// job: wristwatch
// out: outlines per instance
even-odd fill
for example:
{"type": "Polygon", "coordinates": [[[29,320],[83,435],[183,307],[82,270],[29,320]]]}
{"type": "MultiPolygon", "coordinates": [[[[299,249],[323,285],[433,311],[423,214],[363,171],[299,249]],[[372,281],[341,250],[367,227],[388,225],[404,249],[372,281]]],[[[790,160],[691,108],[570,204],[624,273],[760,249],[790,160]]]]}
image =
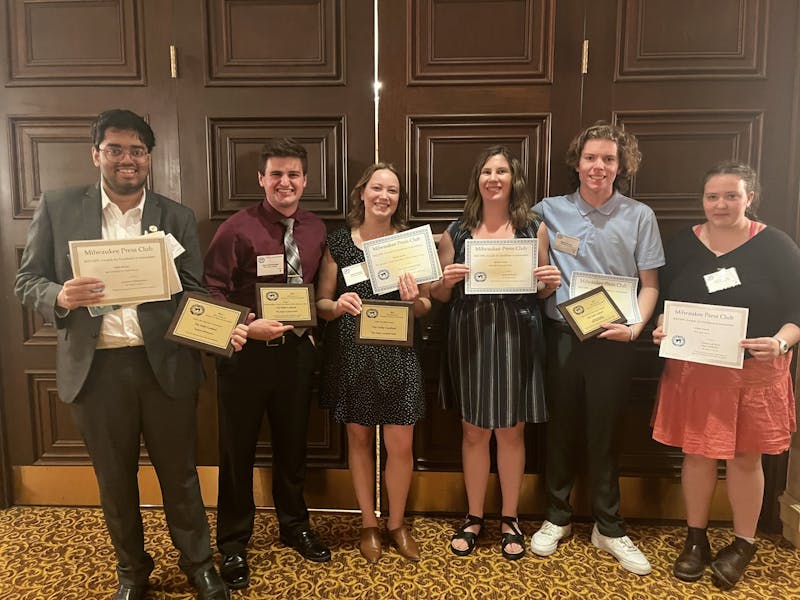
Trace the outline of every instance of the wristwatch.
{"type": "Polygon", "coordinates": [[[776,341],[778,342],[779,346],[779,351],[781,355],[787,354],[789,350],[789,346],[787,342],[784,340],[776,336],[773,336],[776,341]]]}

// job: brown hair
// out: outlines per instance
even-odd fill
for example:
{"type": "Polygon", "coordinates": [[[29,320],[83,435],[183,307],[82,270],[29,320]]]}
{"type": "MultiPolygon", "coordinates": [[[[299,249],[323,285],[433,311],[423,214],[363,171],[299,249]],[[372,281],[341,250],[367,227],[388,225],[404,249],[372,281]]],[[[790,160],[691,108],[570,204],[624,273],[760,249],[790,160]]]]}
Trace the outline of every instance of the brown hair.
{"type": "Polygon", "coordinates": [[[750,206],[746,208],[745,214],[749,219],[758,220],[757,211],[760,201],[760,186],[758,174],[750,165],[733,160],[727,160],[716,164],[704,174],[703,181],[703,193],[706,183],[713,177],[719,175],[734,175],[744,182],[746,191],[748,194],[752,192],[753,196],[750,206]]]}
{"type": "Polygon", "coordinates": [[[572,140],[566,154],[565,161],[569,169],[570,182],[577,189],[580,183],[577,171],[583,149],[587,141],[596,139],[601,140],[609,140],[617,144],[617,153],[619,164],[619,170],[613,184],[614,188],[624,193],[629,191],[631,177],[638,171],[642,157],[636,137],[618,126],[599,121],[585,129],[572,140]]]}
{"type": "Polygon", "coordinates": [[[389,170],[397,177],[399,184],[399,195],[397,207],[391,218],[391,224],[398,232],[408,228],[405,216],[407,195],[402,178],[394,165],[390,163],[379,162],[370,166],[363,172],[350,194],[350,206],[346,218],[347,224],[351,227],[357,227],[364,223],[365,210],[361,195],[372,177],[378,170],[389,170]]]}
{"type": "Polygon", "coordinates": [[[483,202],[478,183],[481,171],[486,162],[493,156],[500,155],[506,159],[511,170],[512,180],[511,191],[509,201],[509,214],[512,225],[518,230],[527,227],[533,218],[529,211],[532,204],[532,198],[529,192],[522,165],[518,159],[514,157],[506,146],[496,145],[485,149],[478,158],[473,167],[470,176],[468,191],[463,211],[461,228],[466,231],[478,226],[482,218],[483,202]]]}
{"type": "Polygon", "coordinates": [[[301,162],[303,174],[307,173],[308,167],[307,150],[293,138],[276,138],[271,140],[265,145],[260,153],[260,164],[258,168],[259,172],[262,176],[265,174],[266,163],[271,157],[288,158],[299,158],[301,162]]]}

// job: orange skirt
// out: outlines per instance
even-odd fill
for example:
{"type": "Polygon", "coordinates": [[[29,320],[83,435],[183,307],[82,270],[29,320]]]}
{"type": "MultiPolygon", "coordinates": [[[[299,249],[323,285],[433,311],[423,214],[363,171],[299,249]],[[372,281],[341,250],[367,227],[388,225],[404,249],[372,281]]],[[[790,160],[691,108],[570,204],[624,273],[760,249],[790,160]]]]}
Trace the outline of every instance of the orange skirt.
{"type": "Polygon", "coordinates": [[[795,402],[789,369],[792,352],[768,362],[746,359],[742,370],[668,359],[660,381],[653,422],[653,438],[664,444],[682,448],[683,452],[719,459],[732,459],[736,453],[753,453],[780,454],[789,448],[792,434],[796,429],[795,402]]]}

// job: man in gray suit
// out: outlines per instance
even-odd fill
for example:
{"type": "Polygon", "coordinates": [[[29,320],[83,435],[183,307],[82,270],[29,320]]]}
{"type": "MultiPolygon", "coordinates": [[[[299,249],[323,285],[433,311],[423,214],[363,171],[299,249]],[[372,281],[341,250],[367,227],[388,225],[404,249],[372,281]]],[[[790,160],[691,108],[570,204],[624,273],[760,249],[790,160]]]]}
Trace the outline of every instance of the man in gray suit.
{"type": "MultiPolygon", "coordinates": [[[[44,193],[34,216],[16,282],[16,293],[24,305],[37,310],[57,327],[57,381],[59,396],[69,405],[92,458],[107,527],[117,555],[119,586],[112,600],[142,600],[154,562],[145,550],[137,480],[140,440],[142,436],[160,481],[166,518],[173,544],[180,550],[179,564],[203,600],[228,600],[229,593],[212,562],[209,530],[195,465],[196,397],[203,375],[198,351],[163,339],[182,294],[175,294],[168,300],[121,307],[95,317],[85,308],[103,300],[103,281],[90,277],[74,278],[69,260],[69,241],[85,239],[125,239],[156,231],[172,234],[185,251],[174,260],[184,290],[202,292],[202,261],[193,211],[144,188],[155,141],[151,128],[141,117],[127,110],[113,109],[100,114],[92,126],[92,160],[100,171],[100,183],[44,193]]],[[[239,349],[245,338],[239,335],[234,341],[239,349]]]]}

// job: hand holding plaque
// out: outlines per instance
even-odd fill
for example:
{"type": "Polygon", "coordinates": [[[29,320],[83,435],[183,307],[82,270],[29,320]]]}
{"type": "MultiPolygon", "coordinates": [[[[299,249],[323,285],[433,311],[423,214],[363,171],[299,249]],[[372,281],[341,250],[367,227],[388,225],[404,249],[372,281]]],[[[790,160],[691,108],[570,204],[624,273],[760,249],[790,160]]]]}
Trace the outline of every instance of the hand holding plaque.
{"type": "Polygon", "coordinates": [[[370,300],[362,300],[362,310],[356,321],[355,344],[412,346],[414,326],[413,302],[370,300]]]}
{"type": "Polygon", "coordinates": [[[256,284],[257,300],[257,310],[259,318],[277,321],[285,325],[293,325],[299,327],[312,327],[317,325],[316,310],[314,299],[314,288],[312,284],[269,283],[269,284],[256,284]]]}
{"type": "Polygon", "coordinates": [[[192,347],[228,357],[232,355],[234,347],[231,341],[231,336],[237,325],[245,323],[250,308],[217,300],[205,295],[187,291],[183,295],[177,311],[166,333],[164,338],[192,347]]]}
{"type": "Polygon", "coordinates": [[[604,287],[600,286],[585,293],[558,304],[557,307],[578,338],[582,341],[596,336],[605,330],[601,325],[607,323],[626,323],[626,318],[604,287]]]}

